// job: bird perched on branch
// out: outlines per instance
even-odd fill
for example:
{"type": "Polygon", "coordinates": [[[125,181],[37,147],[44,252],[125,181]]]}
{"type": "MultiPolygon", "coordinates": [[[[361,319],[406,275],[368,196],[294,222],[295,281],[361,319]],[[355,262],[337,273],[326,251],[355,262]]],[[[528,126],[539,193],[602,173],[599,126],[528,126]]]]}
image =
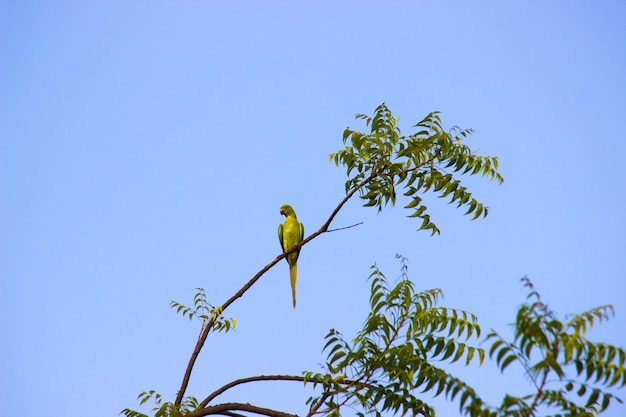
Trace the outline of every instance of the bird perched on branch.
{"type": "MultiPolygon", "coordinates": [[[[280,214],[286,217],[284,223],[279,225],[278,230],[278,235],[282,250],[286,252],[303,240],[304,231],[303,224],[298,222],[294,209],[289,205],[285,204],[280,207],[280,214]]],[[[290,278],[292,293],[293,307],[296,308],[296,292],[297,270],[297,261],[300,251],[300,247],[297,250],[287,255],[286,260],[289,264],[290,278]]]]}

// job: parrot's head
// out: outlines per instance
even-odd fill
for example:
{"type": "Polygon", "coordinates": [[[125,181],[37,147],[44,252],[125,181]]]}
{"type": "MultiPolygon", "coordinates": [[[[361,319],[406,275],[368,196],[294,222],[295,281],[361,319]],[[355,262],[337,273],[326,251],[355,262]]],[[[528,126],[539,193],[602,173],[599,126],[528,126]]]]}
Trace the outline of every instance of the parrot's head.
{"type": "Polygon", "coordinates": [[[285,204],[281,206],[279,210],[281,215],[288,216],[295,214],[294,210],[293,209],[290,205],[285,204]]]}

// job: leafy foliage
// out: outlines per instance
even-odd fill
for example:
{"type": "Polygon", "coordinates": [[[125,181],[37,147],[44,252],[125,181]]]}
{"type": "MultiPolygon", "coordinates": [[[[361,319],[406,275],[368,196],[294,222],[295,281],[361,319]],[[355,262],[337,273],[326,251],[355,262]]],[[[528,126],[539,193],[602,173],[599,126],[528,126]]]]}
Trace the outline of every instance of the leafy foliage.
{"type": "MultiPolygon", "coordinates": [[[[500,405],[496,407],[486,404],[472,387],[434,364],[438,362],[469,364],[473,362],[484,363],[485,351],[468,343],[469,339],[479,339],[481,331],[475,316],[466,312],[437,305],[443,293],[438,289],[417,292],[408,277],[407,259],[399,256],[402,266],[400,280],[391,286],[382,271],[374,264],[369,279],[371,288],[370,311],[361,329],[353,339],[347,341],[338,330],[331,329],[327,335],[324,350],[327,356],[324,372],[304,371],[302,377],[282,375],[252,377],[234,381],[216,390],[201,402],[191,396],[184,397],[181,403],[163,402],[161,395],[154,391],[143,392],[137,397],[141,405],[151,400],[155,403],[152,409],[154,417],[190,417],[218,414],[233,415],[256,414],[285,417],[294,415],[245,403],[211,403],[223,392],[239,384],[272,380],[299,381],[322,392],[308,399],[309,411],[307,415],[340,416],[346,408],[360,416],[405,415],[435,416],[435,409],[424,400],[426,392],[428,397],[444,395],[449,401],[457,401],[461,414],[473,417],[530,417],[546,415],[569,417],[595,416],[607,409],[612,401],[623,402],[605,389],[626,386],[626,351],[622,348],[587,340],[584,334],[596,324],[607,320],[614,315],[612,306],[603,306],[560,320],[544,303],[528,278],[521,279],[529,292],[528,301],[519,308],[514,325],[513,342],[508,342],[492,330],[485,339],[490,342],[488,357],[496,362],[503,373],[515,361],[522,365],[533,384],[533,392],[522,396],[505,395],[500,405]]],[[[205,313],[220,314],[221,310],[208,306],[202,289],[198,289],[192,309],[173,302],[172,307],[192,318],[197,314],[205,326],[205,313]]],[[[128,417],[146,417],[148,415],[125,408],[121,413],[128,417]]]]}
{"type": "Polygon", "coordinates": [[[416,292],[406,273],[407,267],[406,259],[402,258],[402,277],[396,285],[390,288],[384,275],[374,264],[369,278],[371,282],[370,312],[361,331],[348,343],[337,330],[331,330],[326,337],[325,351],[327,352],[326,373],[304,372],[305,380],[315,387],[321,384],[323,391],[321,395],[309,399],[311,413],[319,413],[331,416],[340,415],[342,408],[348,406],[357,410],[358,415],[372,414],[377,416],[384,412],[401,415],[414,415],[435,416],[434,409],[417,396],[426,391],[433,392],[435,396],[442,394],[452,400],[459,397],[461,409],[482,408],[482,402],[473,389],[447,372],[433,365],[432,361],[462,362],[468,364],[473,360],[482,363],[484,356],[484,350],[466,344],[467,339],[480,337],[480,329],[474,316],[465,312],[437,306],[442,291],[438,289],[416,292]]]}
{"type": "MultiPolygon", "coordinates": [[[[162,395],[153,390],[149,391],[140,393],[137,398],[142,406],[146,401],[153,400],[154,404],[152,411],[154,412],[154,417],[172,417],[184,415],[189,413],[198,408],[198,402],[196,398],[192,397],[186,397],[179,407],[171,402],[162,402],[162,395]]],[[[148,415],[126,408],[120,413],[128,417],[148,417],[148,415]]]]}
{"type": "Polygon", "coordinates": [[[227,332],[236,326],[236,319],[226,319],[222,317],[222,306],[215,307],[208,303],[205,292],[203,288],[197,288],[197,292],[194,297],[194,308],[188,307],[180,303],[173,300],[170,303],[170,308],[176,309],[176,313],[188,317],[191,321],[194,317],[201,321],[203,329],[209,322],[212,318],[212,330],[220,332],[222,331],[227,332]]]}
{"type": "MultiPolygon", "coordinates": [[[[201,331],[210,324],[213,331],[222,332],[227,332],[235,328],[237,323],[235,319],[231,318],[227,319],[222,316],[222,308],[212,306],[207,300],[206,294],[203,288],[196,288],[197,292],[194,296],[194,303],[192,308],[173,300],[170,303],[170,308],[175,309],[177,314],[181,314],[192,320],[194,317],[200,321],[201,325],[201,331]]],[[[185,415],[198,408],[199,403],[195,397],[191,396],[184,397],[180,405],[170,402],[162,402],[162,395],[153,390],[141,392],[137,397],[141,405],[152,399],[155,405],[153,409],[155,417],[171,417],[185,415]]],[[[127,408],[120,413],[128,417],[148,417],[147,415],[127,408]]]]}
{"type": "Polygon", "coordinates": [[[449,198],[449,202],[467,208],[466,214],[473,214],[472,220],[488,215],[488,208],[478,201],[455,176],[460,174],[479,175],[501,183],[503,179],[498,170],[498,158],[476,155],[463,142],[472,131],[453,127],[448,133],[443,129],[439,112],[432,112],[414,126],[420,130],[408,136],[402,136],[397,125],[398,121],[384,103],[377,107],[373,118],[359,113],[355,118],[363,120],[371,128],[368,134],[346,128],[343,135],[344,144],[350,142],[344,149],[330,155],[330,160],[346,167],[348,178],[345,184],[346,193],[358,189],[365,206],[375,206],[379,212],[388,204],[396,205],[396,186],[402,186],[403,194],[412,200],[403,207],[413,210],[409,217],[416,217],[423,220],[418,230],[430,230],[431,234],[440,233],[439,229],[431,219],[423,202],[421,194],[431,190],[441,198],[449,198]]]}
{"type": "Polygon", "coordinates": [[[539,409],[556,409],[561,416],[583,416],[596,415],[606,409],[612,400],[623,401],[602,389],[626,386],[626,350],[602,343],[594,343],[585,338],[585,332],[597,323],[608,320],[614,314],[612,306],[606,305],[572,316],[566,321],[559,320],[554,312],[542,302],[540,296],[528,278],[521,278],[529,292],[528,303],[521,306],[518,312],[515,323],[514,340],[509,343],[493,330],[486,338],[491,341],[489,353],[503,372],[511,363],[517,362],[522,366],[536,388],[536,392],[520,397],[506,396],[497,411],[498,416],[535,416],[539,409]]]}
{"type": "MultiPolygon", "coordinates": [[[[245,416],[256,415],[291,417],[295,415],[246,403],[215,403],[216,399],[225,391],[242,384],[274,380],[302,382],[320,393],[309,398],[309,415],[339,416],[346,407],[360,415],[435,415],[434,409],[423,400],[425,393],[458,402],[460,413],[473,417],[534,417],[556,409],[556,416],[595,416],[607,408],[611,401],[623,402],[606,389],[626,386],[625,349],[585,339],[586,332],[596,324],[609,319],[613,314],[613,306],[604,306],[561,320],[543,302],[528,279],[522,279],[529,290],[528,301],[520,307],[516,319],[513,341],[509,342],[493,331],[487,335],[489,358],[495,361],[503,373],[513,363],[520,363],[534,386],[533,393],[518,397],[507,394],[498,407],[488,406],[470,386],[434,364],[438,362],[468,364],[485,361],[485,351],[468,342],[480,338],[480,328],[475,317],[467,312],[438,306],[442,293],[439,289],[416,292],[407,274],[407,260],[401,257],[402,271],[400,280],[392,286],[375,264],[369,277],[371,287],[370,310],[362,328],[352,340],[346,340],[337,330],[329,330],[324,348],[327,357],[323,372],[304,372],[302,376],[286,375],[261,375],[234,380],[216,389],[199,402],[194,396],[185,396],[192,370],[210,332],[230,332],[237,320],[224,318],[223,311],[246,292],[259,278],[286,255],[281,254],[263,268],[228,300],[216,307],[208,303],[205,291],[198,287],[192,308],[171,300],[170,307],[191,320],[195,317],[201,324],[200,333],[174,402],[165,402],[160,394],[152,390],[138,394],[140,406],[152,400],[154,417],[197,417],[209,415],[245,416]]],[[[467,211],[474,219],[486,216],[489,210],[472,195],[457,177],[465,174],[482,176],[502,183],[497,157],[475,155],[463,142],[472,131],[456,128],[444,132],[438,112],[432,112],[416,125],[417,133],[403,137],[395,119],[384,103],[377,107],[373,117],[357,115],[370,129],[369,134],[346,129],[343,136],[344,149],[330,155],[331,161],[346,168],[348,179],[345,184],[346,195],[320,229],[301,241],[302,246],[326,231],[335,215],[357,191],[365,205],[382,210],[385,205],[396,203],[396,187],[410,200],[404,207],[413,211],[409,216],[422,219],[419,229],[440,233],[422,201],[422,194],[430,191],[467,211]]],[[[148,415],[125,408],[121,413],[128,417],[144,417],[148,415]]]]}

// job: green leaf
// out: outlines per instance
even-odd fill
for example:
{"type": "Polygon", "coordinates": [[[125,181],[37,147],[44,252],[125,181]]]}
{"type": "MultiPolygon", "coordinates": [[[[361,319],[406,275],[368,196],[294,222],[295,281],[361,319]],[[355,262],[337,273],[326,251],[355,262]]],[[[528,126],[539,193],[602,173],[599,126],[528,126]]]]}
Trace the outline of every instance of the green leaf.
{"type": "Polygon", "coordinates": [[[401,189],[404,195],[411,197],[411,201],[404,207],[408,209],[417,209],[408,217],[422,219],[422,223],[418,230],[430,230],[432,236],[440,231],[427,215],[417,194],[429,191],[437,192],[440,198],[450,196],[450,202],[457,202],[458,206],[469,204],[469,211],[465,214],[474,213],[473,219],[486,215],[488,211],[482,204],[473,199],[465,187],[460,187],[460,182],[453,174],[440,172],[440,166],[454,167],[454,171],[473,175],[479,172],[490,180],[501,180],[496,158],[474,154],[466,145],[462,145],[461,141],[471,130],[454,128],[447,132],[443,130],[440,116],[434,112],[429,114],[416,124],[416,132],[404,137],[397,125],[398,121],[386,106],[382,105],[376,108],[373,116],[358,115],[357,119],[365,121],[365,125],[371,127],[370,132],[361,132],[347,128],[343,132],[343,142],[350,145],[330,155],[330,159],[338,166],[343,165],[347,173],[346,193],[350,194],[358,191],[365,207],[376,207],[380,213],[387,204],[396,205],[396,188],[401,189]]]}
{"type": "Polygon", "coordinates": [[[514,361],[518,359],[517,358],[515,355],[511,354],[510,354],[503,360],[500,366],[501,371],[504,371],[508,366],[510,364],[514,361]]]}
{"type": "Polygon", "coordinates": [[[585,407],[589,407],[592,405],[596,404],[598,400],[600,394],[600,390],[596,389],[594,389],[590,395],[585,406],[585,407]]]}

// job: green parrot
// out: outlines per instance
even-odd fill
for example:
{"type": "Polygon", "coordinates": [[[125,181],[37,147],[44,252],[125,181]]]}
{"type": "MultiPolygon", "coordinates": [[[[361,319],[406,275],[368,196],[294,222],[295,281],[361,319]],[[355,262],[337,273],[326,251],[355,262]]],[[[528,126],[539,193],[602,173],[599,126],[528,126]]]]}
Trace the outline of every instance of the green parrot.
{"type": "MultiPolygon", "coordinates": [[[[295,212],[291,206],[285,204],[280,207],[280,214],[286,217],[284,224],[280,224],[278,228],[278,235],[282,250],[285,252],[303,240],[304,232],[303,224],[298,222],[295,212]]],[[[289,265],[293,304],[294,309],[296,306],[296,292],[297,270],[297,260],[299,255],[300,249],[299,249],[287,255],[286,259],[289,265]]]]}

